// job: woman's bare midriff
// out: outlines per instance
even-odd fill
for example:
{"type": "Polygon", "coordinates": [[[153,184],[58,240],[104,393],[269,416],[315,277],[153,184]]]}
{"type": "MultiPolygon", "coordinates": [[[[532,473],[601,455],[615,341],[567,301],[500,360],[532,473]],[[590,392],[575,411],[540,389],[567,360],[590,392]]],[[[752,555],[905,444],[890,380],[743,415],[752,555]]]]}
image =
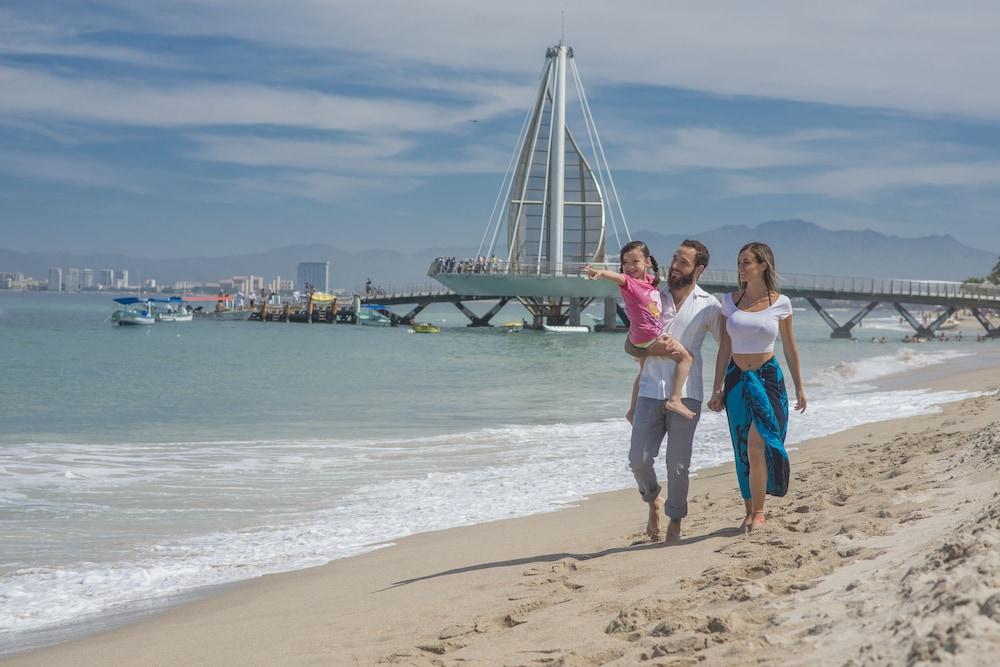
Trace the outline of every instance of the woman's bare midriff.
{"type": "Polygon", "coordinates": [[[733,353],[732,356],[733,361],[742,371],[757,370],[774,356],[773,352],[764,352],[766,353],[746,354],[741,354],[733,353]]]}

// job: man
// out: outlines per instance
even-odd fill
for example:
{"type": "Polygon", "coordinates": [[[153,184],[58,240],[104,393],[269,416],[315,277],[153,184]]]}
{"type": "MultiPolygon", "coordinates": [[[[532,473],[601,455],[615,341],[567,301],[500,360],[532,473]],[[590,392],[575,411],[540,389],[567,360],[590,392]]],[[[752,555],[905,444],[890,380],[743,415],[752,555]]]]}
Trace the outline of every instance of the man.
{"type": "Polygon", "coordinates": [[[666,285],[660,287],[663,306],[664,331],[687,349],[693,357],[692,367],[682,393],[683,404],[696,415],[689,420],[666,410],[664,404],[672,394],[675,363],[664,356],[670,354],[671,343],[660,341],[645,349],[637,348],[626,339],[626,352],[639,359],[642,365],[634,384],[633,395],[637,395],[634,412],[626,415],[632,426],[629,462],[643,499],[650,506],[647,533],[652,539],[659,539],[662,511],[670,518],[666,532],[666,543],[674,543],[680,540],[681,521],[687,514],[688,477],[694,433],[699,419],[704,398],[701,347],[707,332],[719,343],[722,323],[721,305],[716,298],[698,286],[697,281],[709,263],[709,251],[697,240],[684,240],[673,255],[666,285]],[[667,475],[667,496],[665,502],[653,467],[665,435],[667,439],[666,463],[667,475]]]}

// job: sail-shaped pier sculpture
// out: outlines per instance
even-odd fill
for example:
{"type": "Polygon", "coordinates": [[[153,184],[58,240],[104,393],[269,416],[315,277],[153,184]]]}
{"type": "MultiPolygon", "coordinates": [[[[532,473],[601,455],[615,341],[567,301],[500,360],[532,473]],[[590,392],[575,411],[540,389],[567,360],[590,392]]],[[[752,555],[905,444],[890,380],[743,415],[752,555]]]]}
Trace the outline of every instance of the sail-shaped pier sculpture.
{"type": "Polygon", "coordinates": [[[534,102],[523,122],[520,134],[499,191],[476,257],[467,262],[434,262],[428,274],[458,294],[518,299],[534,316],[534,324],[579,324],[580,311],[597,298],[605,298],[605,322],[615,323],[617,288],[611,281],[586,281],[582,269],[588,264],[618,268],[617,250],[631,238],[571,49],[561,43],[548,49],[534,102]],[[572,79],[587,140],[583,147],[567,125],[567,77],[572,79]]]}

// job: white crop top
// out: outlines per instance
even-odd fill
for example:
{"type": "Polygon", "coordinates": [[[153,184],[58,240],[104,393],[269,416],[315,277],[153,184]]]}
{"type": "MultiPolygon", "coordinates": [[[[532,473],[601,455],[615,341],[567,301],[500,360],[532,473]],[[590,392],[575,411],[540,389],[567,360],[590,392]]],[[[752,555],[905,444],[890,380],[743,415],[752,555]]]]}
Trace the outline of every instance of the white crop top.
{"type": "Polygon", "coordinates": [[[790,316],[793,312],[790,300],[786,295],[779,295],[769,307],[761,311],[751,312],[740,310],[733,302],[732,294],[726,294],[722,302],[722,313],[726,318],[726,328],[732,343],[732,352],[738,354],[754,354],[772,352],[778,332],[778,322],[790,316]]]}

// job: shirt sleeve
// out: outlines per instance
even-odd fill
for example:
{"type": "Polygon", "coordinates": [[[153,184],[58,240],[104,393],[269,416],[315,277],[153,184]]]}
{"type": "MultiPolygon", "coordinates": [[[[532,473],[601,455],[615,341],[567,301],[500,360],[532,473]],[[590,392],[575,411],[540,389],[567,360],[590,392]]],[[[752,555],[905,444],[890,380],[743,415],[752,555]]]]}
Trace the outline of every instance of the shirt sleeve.
{"type": "Polygon", "coordinates": [[[715,303],[709,306],[709,311],[707,325],[707,329],[717,344],[721,341],[723,322],[723,308],[716,299],[715,303]]]}
{"type": "Polygon", "coordinates": [[[775,304],[776,314],[778,320],[782,320],[792,315],[793,309],[789,298],[785,295],[781,295],[775,304]]]}
{"type": "Polygon", "coordinates": [[[731,294],[727,293],[723,296],[720,311],[720,315],[728,318],[732,314],[733,310],[733,303],[731,294]]]}
{"type": "Polygon", "coordinates": [[[627,293],[638,300],[642,294],[641,283],[634,278],[624,273],[625,283],[621,288],[623,293],[627,293]]]}

